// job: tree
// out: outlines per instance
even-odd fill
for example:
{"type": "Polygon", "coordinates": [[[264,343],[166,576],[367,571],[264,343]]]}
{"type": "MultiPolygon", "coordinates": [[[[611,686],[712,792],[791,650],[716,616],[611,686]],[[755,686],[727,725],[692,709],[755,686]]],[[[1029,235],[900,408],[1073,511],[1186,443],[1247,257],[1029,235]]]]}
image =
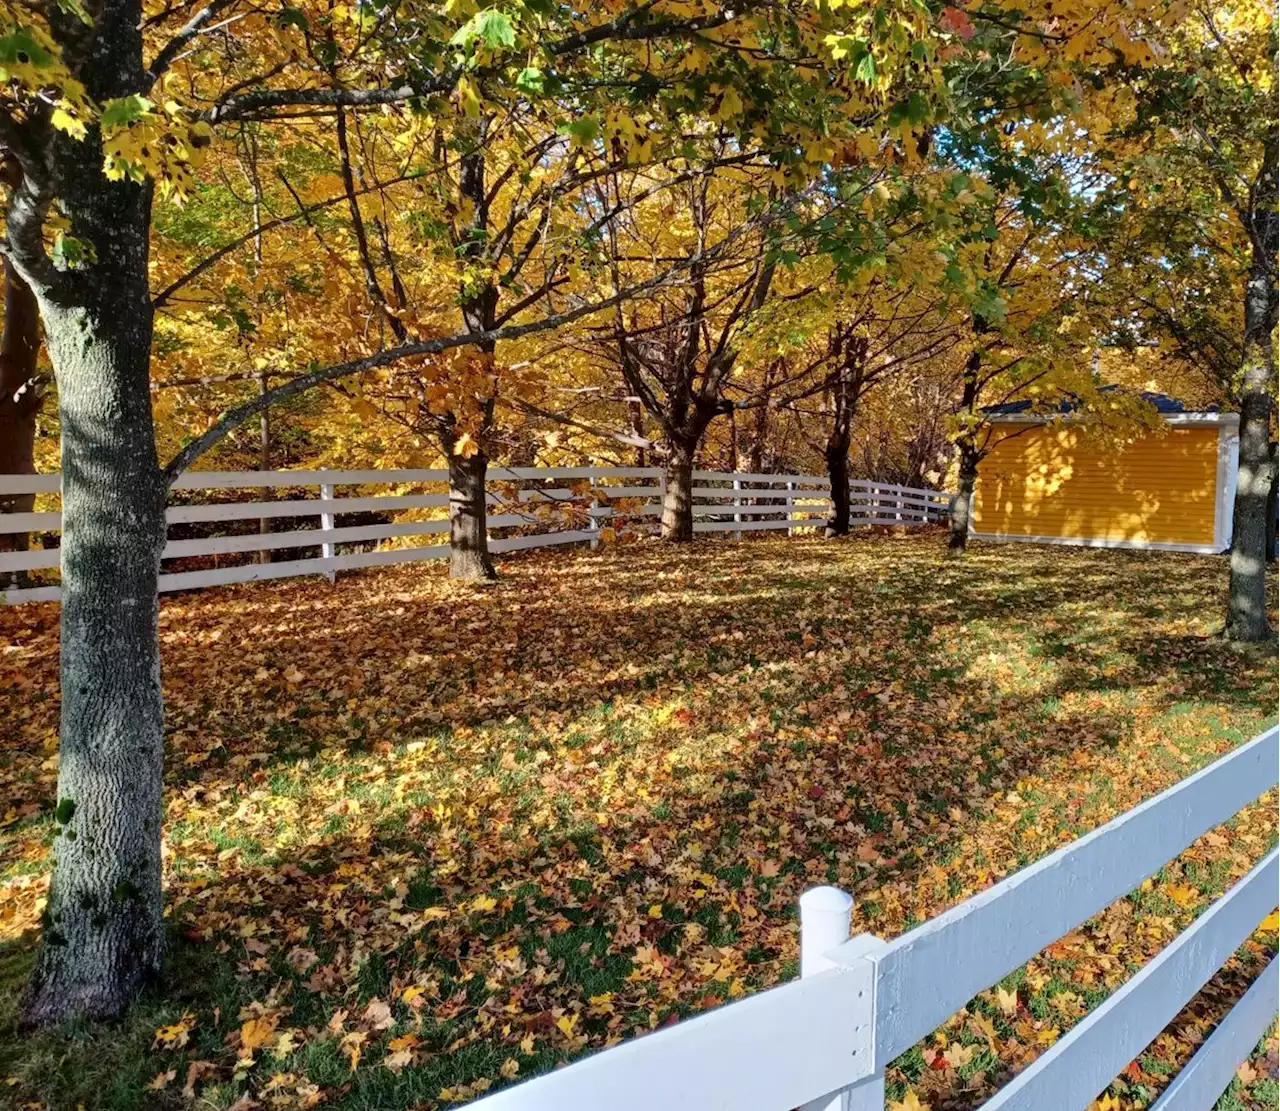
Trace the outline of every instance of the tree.
{"type": "Polygon", "coordinates": [[[1101,152],[1101,164],[1116,177],[1121,213],[1112,260],[1114,299],[1130,343],[1158,337],[1205,377],[1217,398],[1240,413],[1239,456],[1225,636],[1238,641],[1271,640],[1265,592],[1269,496],[1276,477],[1270,446],[1276,372],[1273,340],[1280,317],[1277,276],[1280,217],[1277,212],[1277,147],[1280,142],[1275,109],[1276,31],[1271,7],[1248,2],[1230,9],[1196,8],[1168,39],[1169,49],[1158,65],[1130,71],[1126,85],[1128,114],[1101,152]]]}
{"type": "MultiPolygon", "coordinates": [[[[556,120],[577,128],[624,83],[665,106],[661,118],[675,121],[715,100],[721,117],[780,144],[865,110],[879,95],[845,96],[828,112],[831,88],[850,90],[854,66],[873,56],[869,45],[833,57],[826,38],[863,29],[864,15],[809,8],[781,35],[772,7],[712,8],[704,14],[660,14],[649,3],[605,13],[601,21],[565,8],[478,12],[462,20],[429,4],[356,10],[348,23],[321,4],[230,20],[236,0],[213,0],[203,7],[144,10],[141,0],[104,0],[84,11],[75,3],[3,13],[11,95],[0,115],[0,145],[22,174],[7,196],[5,255],[36,299],[58,388],[63,480],[62,591],[62,716],[56,861],[45,936],[23,1012],[28,1022],[118,1014],[159,970],[164,948],[160,862],[163,708],[159,673],[157,577],[165,538],[165,500],[169,483],[234,429],[309,390],[400,362],[558,327],[606,306],[588,304],[502,328],[478,326],[396,344],[296,374],[228,411],[161,465],[149,383],[155,312],[149,284],[153,200],[188,197],[197,187],[197,167],[219,129],[280,122],[288,126],[343,110],[415,114],[455,96],[465,116],[485,98],[485,83],[506,95],[538,99],[556,120]]],[[[885,69],[910,58],[906,30],[876,46],[885,69]]],[[[920,23],[904,4],[904,26],[920,23]]]]}
{"type": "MultiPolygon", "coordinates": [[[[610,332],[595,350],[616,364],[626,385],[660,426],[667,448],[661,527],[662,539],[682,543],[694,539],[692,479],[698,448],[711,421],[733,408],[725,392],[737,358],[740,335],[766,302],[778,266],[763,243],[772,207],[762,217],[746,218],[753,182],[758,189],[759,175],[744,168],[718,178],[706,173],[663,193],[663,203],[647,206],[625,221],[610,222],[608,230],[610,276],[614,293],[636,280],[632,272],[637,262],[651,270],[677,260],[687,269],[687,280],[656,292],[652,299],[615,308],[610,332]]],[[[601,209],[616,207],[621,183],[615,178],[597,194],[601,209]]]]}

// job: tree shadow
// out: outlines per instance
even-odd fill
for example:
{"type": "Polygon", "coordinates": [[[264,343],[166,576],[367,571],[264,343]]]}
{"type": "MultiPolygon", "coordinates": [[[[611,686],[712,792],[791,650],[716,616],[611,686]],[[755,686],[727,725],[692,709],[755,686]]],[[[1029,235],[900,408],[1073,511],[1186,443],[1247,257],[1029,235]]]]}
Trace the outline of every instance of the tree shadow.
{"type": "MultiPolygon", "coordinates": [[[[188,1008],[204,1016],[183,1061],[206,1055],[230,1078],[243,1008],[274,999],[303,1046],[269,1067],[318,1079],[333,1106],[410,1106],[489,1075],[513,1055],[529,1073],[602,1041],[794,975],[796,897],[806,886],[833,881],[856,894],[855,928],[892,936],[1102,821],[1228,748],[1274,712],[1274,676],[1260,657],[1240,656],[1190,631],[1215,593],[1202,561],[980,547],[959,567],[915,541],[799,539],[738,545],[708,542],[680,552],[654,546],[511,559],[499,588],[452,587],[427,568],[404,568],[327,583],[260,584],[166,601],[163,628],[170,751],[168,836],[176,995],[156,1003],[168,1023],[188,1008]],[[350,1069],[326,1025],[342,1010],[349,1031],[372,998],[392,1002],[397,1026],[373,1033],[365,1052],[374,1061],[388,1037],[412,1027],[424,1041],[412,1070],[350,1069]],[[1153,740],[1165,728],[1185,746],[1176,751],[1153,740]],[[403,1002],[406,987],[423,987],[418,1010],[403,1002]],[[564,1016],[578,1016],[572,1037],[556,1032],[564,1016]],[[516,1048],[526,1035],[537,1042],[527,1060],[516,1048]]],[[[27,704],[20,719],[20,801],[51,798],[41,738],[57,710],[56,699],[27,704]]],[[[45,614],[24,618],[32,643],[23,663],[28,689],[54,682],[45,614]]],[[[169,1066],[163,1052],[145,1050],[146,1066],[169,1066]]],[[[14,842],[42,837],[39,817],[14,842]]]]}

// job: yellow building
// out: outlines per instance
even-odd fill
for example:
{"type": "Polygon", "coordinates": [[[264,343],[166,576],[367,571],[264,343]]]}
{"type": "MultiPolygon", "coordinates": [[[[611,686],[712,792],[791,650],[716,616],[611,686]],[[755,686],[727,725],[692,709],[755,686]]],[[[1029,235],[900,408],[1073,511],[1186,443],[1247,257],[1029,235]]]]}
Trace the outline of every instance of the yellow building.
{"type": "Polygon", "coordinates": [[[970,530],[974,538],[1168,550],[1217,554],[1229,548],[1238,456],[1238,415],[1213,411],[1188,411],[1170,397],[1148,394],[1166,425],[1119,446],[1067,418],[1056,423],[1031,414],[1027,402],[1001,406],[990,413],[996,444],[980,465],[970,530]]]}

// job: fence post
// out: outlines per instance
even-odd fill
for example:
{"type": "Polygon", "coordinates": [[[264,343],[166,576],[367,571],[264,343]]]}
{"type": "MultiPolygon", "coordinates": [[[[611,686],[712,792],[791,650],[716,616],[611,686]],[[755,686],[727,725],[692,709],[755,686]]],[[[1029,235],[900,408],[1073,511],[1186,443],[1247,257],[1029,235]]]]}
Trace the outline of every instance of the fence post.
{"type": "MultiPolygon", "coordinates": [[[[324,505],[333,501],[335,494],[335,489],[333,485],[328,483],[323,483],[319,486],[322,510],[320,516],[321,530],[333,530],[335,526],[335,515],[331,512],[324,512],[324,505]]],[[[325,541],[322,545],[322,557],[327,561],[332,561],[335,556],[335,544],[325,541]]],[[[336,569],[330,564],[324,572],[330,583],[336,582],[336,569]]]]}
{"type": "Polygon", "coordinates": [[[794,492],[797,485],[792,481],[787,481],[787,487],[788,493],[787,500],[788,538],[794,535],[794,492]]]}
{"type": "Polygon", "coordinates": [[[741,496],[742,484],[740,479],[734,478],[732,484],[734,492],[734,520],[736,527],[733,532],[733,539],[740,542],[743,538],[743,532],[741,528],[743,517],[741,510],[741,496]]]}
{"type": "MultiPolygon", "coordinates": [[[[803,979],[841,966],[846,962],[831,959],[830,954],[839,948],[844,958],[861,957],[864,941],[868,952],[881,948],[883,943],[869,935],[863,935],[851,942],[849,937],[853,905],[853,898],[841,889],[831,886],[821,886],[804,891],[799,900],[801,932],[800,974],[803,979]]],[[[829,1094],[804,1104],[800,1111],[885,1111],[884,1072],[880,1071],[839,1092],[829,1094]]],[[[848,1016],[851,1022],[864,1021],[874,1024],[874,1000],[869,998],[865,1014],[848,1016]]]]}

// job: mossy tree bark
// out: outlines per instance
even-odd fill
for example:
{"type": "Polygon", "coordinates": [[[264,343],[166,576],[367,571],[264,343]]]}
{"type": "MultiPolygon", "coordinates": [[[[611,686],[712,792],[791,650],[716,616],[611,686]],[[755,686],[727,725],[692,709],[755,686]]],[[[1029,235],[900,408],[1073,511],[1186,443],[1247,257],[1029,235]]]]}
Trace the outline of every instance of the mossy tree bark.
{"type": "MultiPolygon", "coordinates": [[[[50,1023],[77,1016],[106,1017],[123,1012],[144,984],[158,975],[165,947],[161,886],[162,699],[159,668],[157,579],[165,534],[166,479],[156,456],[149,385],[152,311],[147,277],[151,187],[106,180],[99,159],[86,156],[102,142],[92,127],[83,144],[32,121],[24,149],[23,183],[12,195],[8,217],[9,256],[36,297],[58,389],[62,444],[61,727],[54,868],[42,944],[25,999],[22,1016],[29,1023],[50,1023]],[[70,218],[70,231],[86,248],[86,263],[74,270],[55,270],[45,255],[39,229],[54,195],[70,218]]],[[[89,36],[72,16],[51,9],[51,21],[90,97],[99,104],[144,88],[140,5],[134,0],[104,0],[89,36]]]]}

